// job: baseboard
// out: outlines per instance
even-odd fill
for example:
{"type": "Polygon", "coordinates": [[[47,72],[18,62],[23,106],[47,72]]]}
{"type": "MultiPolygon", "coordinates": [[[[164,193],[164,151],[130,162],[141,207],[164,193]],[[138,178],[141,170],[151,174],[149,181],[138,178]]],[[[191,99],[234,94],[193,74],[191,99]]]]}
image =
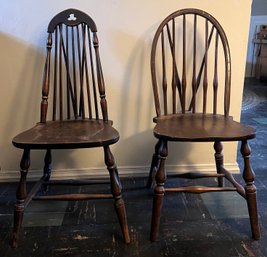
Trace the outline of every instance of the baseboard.
{"type": "MultiPolygon", "coordinates": [[[[104,168],[96,168],[88,169],[90,168],[76,169],[72,169],[54,170],[52,174],[52,179],[57,180],[64,178],[65,179],[79,179],[102,178],[108,178],[108,171],[104,168]]],[[[189,172],[215,172],[215,166],[212,164],[201,164],[199,165],[167,165],[166,168],[167,173],[170,174],[189,172]]],[[[119,171],[120,177],[144,177],[148,176],[149,170],[149,166],[133,166],[129,167],[119,167],[119,171]]],[[[0,182],[15,182],[19,180],[19,171],[0,171],[0,182]]],[[[27,181],[37,181],[42,175],[42,170],[30,170],[28,174],[27,181]]],[[[237,163],[226,163],[225,166],[226,169],[233,173],[239,173],[239,168],[237,163]]]]}

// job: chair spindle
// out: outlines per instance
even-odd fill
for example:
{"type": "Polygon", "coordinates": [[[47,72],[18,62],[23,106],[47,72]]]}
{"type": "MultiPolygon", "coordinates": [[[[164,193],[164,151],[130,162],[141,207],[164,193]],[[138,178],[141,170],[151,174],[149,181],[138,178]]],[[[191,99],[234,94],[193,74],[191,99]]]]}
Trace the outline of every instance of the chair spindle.
{"type": "Polygon", "coordinates": [[[183,15],[183,63],[182,80],[182,103],[181,101],[182,107],[182,113],[185,113],[186,94],[186,87],[187,83],[186,78],[186,17],[187,16],[183,15]]]}
{"type": "Polygon", "coordinates": [[[196,37],[197,21],[197,17],[198,16],[194,15],[194,23],[193,40],[193,66],[192,83],[192,112],[195,113],[196,111],[196,92],[197,88],[196,71],[196,37]]]}
{"type": "Polygon", "coordinates": [[[62,25],[59,25],[60,37],[60,42],[59,49],[60,47],[59,54],[59,100],[60,116],[60,120],[63,120],[63,96],[62,79],[62,49],[63,45],[62,30],[62,25]]]}
{"type": "Polygon", "coordinates": [[[101,108],[103,115],[103,120],[107,122],[108,121],[107,106],[105,91],[105,87],[102,69],[100,60],[99,49],[99,44],[98,39],[96,33],[94,33],[93,36],[93,44],[95,49],[96,57],[97,76],[99,92],[100,96],[100,102],[101,108]]]}
{"type": "Polygon", "coordinates": [[[167,109],[167,87],[166,70],[166,62],[165,49],[165,45],[164,30],[161,35],[161,39],[162,55],[162,80],[163,96],[164,110],[164,114],[167,114],[168,110],[167,109]]]}
{"type": "MultiPolygon", "coordinates": [[[[175,73],[176,68],[175,55],[175,44],[176,40],[175,35],[175,21],[176,20],[172,19],[172,57],[173,55],[172,62],[173,67],[172,70],[172,105],[173,113],[174,115],[177,111],[176,100],[176,81],[175,77],[176,71],[175,73]]],[[[171,42],[170,43],[171,45],[171,42]]]]}
{"type": "Polygon", "coordinates": [[[53,94],[53,121],[57,120],[56,119],[57,103],[57,80],[58,64],[57,66],[58,60],[58,28],[56,28],[55,31],[55,44],[54,61],[54,77],[53,94]]]}
{"type": "Polygon", "coordinates": [[[91,70],[91,74],[93,90],[93,97],[95,105],[94,104],[95,110],[96,119],[99,119],[99,115],[97,105],[97,96],[96,83],[94,69],[94,64],[92,54],[92,45],[91,34],[89,33],[89,29],[88,27],[88,32],[89,48],[90,62],[91,70]]]}
{"type": "Polygon", "coordinates": [[[208,37],[208,21],[206,18],[205,27],[205,46],[204,63],[204,70],[203,87],[203,113],[206,114],[207,101],[207,97],[208,81],[207,75],[208,59],[208,50],[209,46],[208,37]]]}
{"type": "MultiPolygon", "coordinates": [[[[90,89],[89,76],[88,71],[87,54],[88,54],[86,50],[85,66],[86,83],[87,100],[88,106],[88,111],[89,119],[92,119],[92,114],[91,97],[90,89]]],[[[86,32],[88,35],[89,31],[90,30],[86,30],[86,26],[85,29],[85,41],[86,39],[86,32]]]]}
{"type": "Polygon", "coordinates": [[[73,78],[74,96],[74,103],[73,110],[75,119],[79,118],[78,117],[78,112],[77,95],[77,91],[76,74],[76,58],[75,49],[76,47],[75,42],[74,27],[71,28],[72,36],[72,40],[71,38],[72,44],[72,58],[73,78]]]}
{"type": "Polygon", "coordinates": [[[173,18],[173,26],[172,28],[173,38],[172,40],[170,29],[168,23],[166,24],[167,30],[168,39],[171,51],[172,59],[173,70],[172,77],[173,98],[174,99],[175,99],[175,105],[173,102],[173,108],[175,108],[175,112],[173,113],[176,113],[176,89],[173,88],[176,87],[177,87],[180,101],[181,104],[182,95],[182,91],[180,78],[178,72],[176,61],[175,44],[175,21],[173,18]],[[175,95],[175,98],[174,97],[175,95]]]}
{"type": "Polygon", "coordinates": [[[41,123],[45,123],[46,121],[47,112],[48,104],[49,85],[50,75],[50,60],[52,44],[52,34],[50,33],[48,37],[47,46],[47,55],[46,59],[44,76],[43,81],[42,93],[41,110],[41,119],[40,117],[41,123]]]}
{"type": "Polygon", "coordinates": [[[70,119],[70,94],[71,82],[69,72],[69,41],[68,28],[66,25],[65,29],[66,33],[65,38],[66,36],[66,57],[65,59],[67,72],[66,74],[67,88],[66,92],[67,106],[67,118],[70,119]]]}
{"type": "Polygon", "coordinates": [[[217,114],[217,104],[218,86],[218,32],[216,33],[215,42],[215,51],[214,70],[213,87],[214,94],[213,101],[213,114],[217,114]]]}

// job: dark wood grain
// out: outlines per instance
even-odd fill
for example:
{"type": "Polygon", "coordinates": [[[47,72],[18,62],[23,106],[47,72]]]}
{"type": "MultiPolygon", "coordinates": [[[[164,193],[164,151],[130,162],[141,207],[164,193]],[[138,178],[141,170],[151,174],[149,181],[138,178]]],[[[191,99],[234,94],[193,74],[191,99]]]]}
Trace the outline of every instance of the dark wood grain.
{"type": "MultiPolygon", "coordinates": [[[[21,162],[21,176],[17,191],[17,202],[15,206],[12,246],[17,247],[24,211],[31,200],[62,200],[66,201],[79,200],[104,199],[114,198],[115,208],[122,231],[124,242],[129,244],[130,240],[125,207],[121,192],[122,190],[115,160],[108,145],[116,143],[119,139],[119,133],[112,125],[112,121],[108,119],[108,113],[103,73],[101,65],[96,25],[90,16],[75,9],[68,9],[55,16],[51,21],[48,27],[48,33],[47,50],[42,89],[41,114],[40,122],[33,127],[19,134],[13,138],[12,142],[15,147],[23,149],[23,154],[21,162]],[[106,165],[110,175],[111,194],[92,194],[88,193],[78,194],[39,195],[42,187],[44,193],[47,193],[50,178],[52,171],[52,149],[61,149],[92,148],[95,147],[103,147],[106,165]],[[34,149],[43,149],[45,152],[43,176],[28,194],[27,192],[26,181],[27,174],[30,167],[30,151],[34,149]],[[48,103],[51,104],[52,111],[49,112],[48,103]]],[[[78,185],[73,181],[69,181],[68,185],[78,185]]],[[[94,182],[87,181],[88,186],[96,183],[94,182]]]]}
{"type": "Polygon", "coordinates": [[[170,141],[189,141],[191,142],[196,141],[201,142],[228,141],[232,141],[246,139],[251,139],[256,136],[256,132],[254,128],[241,124],[238,122],[234,121],[232,117],[226,117],[223,115],[218,115],[206,114],[208,115],[187,113],[188,114],[181,114],[162,116],[157,119],[157,123],[154,129],[154,134],[156,138],[163,138],[170,141]]]}
{"type": "Polygon", "coordinates": [[[76,120],[54,121],[46,122],[45,124],[39,123],[34,127],[18,135],[13,139],[13,143],[16,147],[21,148],[29,147],[33,149],[39,149],[48,148],[57,149],[76,148],[93,147],[102,146],[115,143],[119,140],[119,134],[115,128],[111,127],[111,122],[107,123],[101,120],[95,120],[85,119],[83,120],[76,120]]]}
{"type": "MultiPolygon", "coordinates": [[[[255,175],[250,165],[249,157],[250,153],[247,140],[255,138],[256,134],[255,129],[234,120],[230,114],[231,72],[231,61],[229,44],[225,32],[217,20],[209,14],[201,10],[195,9],[183,9],[175,12],[166,17],[159,26],[153,39],[151,54],[151,70],[156,116],[153,120],[156,124],[154,128],[154,135],[158,141],[153,155],[147,182],[147,188],[155,184],[150,235],[151,242],[157,239],[160,222],[161,211],[165,193],[182,192],[199,194],[209,192],[237,191],[247,202],[253,239],[260,239],[256,197],[256,188],[254,184],[255,175]],[[214,142],[216,174],[201,173],[197,175],[191,172],[177,177],[192,179],[212,177],[217,177],[218,181],[216,186],[200,186],[165,188],[165,181],[167,177],[165,169],[165,164],[167,156],[167,145],[168,141],[177,142],[214,142]],[[244,158],[244,178],[246,185],[242,185],[236,181],[231,173],[225,169],[222,150],[224,141],[242,141],[241,152],[244,158]],[[224,180],[228,180],[231,186],[224,187],[224,180]],[[168,38],[169,48],[165,43],[164,38],[168,38]],[[181,83],[178,74],[182,74],[181,83]],[[168,90],[172,90],[172,94],[167,94],[168,90]],[[162,49],[159,55],[157,49],[162,49]],[[176,99],[176,92],[180,94],[176,99]],[[174,90],[176,85],[178,91],[174,90]],[[173,107],[168,109],[168,105],[173,107]]],[[[190,146],[187,155],[185,159],[191,161],[190,146]]],[[[206,153],[201,151],[200,156],[206,153]]]]}

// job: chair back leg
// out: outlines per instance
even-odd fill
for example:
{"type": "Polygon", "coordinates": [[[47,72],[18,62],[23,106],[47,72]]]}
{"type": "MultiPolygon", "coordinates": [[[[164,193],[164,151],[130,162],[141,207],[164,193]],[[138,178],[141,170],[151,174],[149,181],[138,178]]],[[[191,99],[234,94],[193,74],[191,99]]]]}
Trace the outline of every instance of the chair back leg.
{"type": "MultiPolygon", "coordinates": [[[[52,160],[51,149],[47,149],[46,152],[44,160],[44,165],[43,174],[45,177],[45,182],[48,182],[50,180],[52,169],[52,164],[51,166],[52,160]]],[[[46,192],[48,191],[48,186],[49,185],[45,184],[43,186],[43,191],[46,192]]]]}
{"type": "MultiPolygon", "coordinates": [[[[214,143],[214,148],[215,152],[214,157],[215,155],[215,159],[217,174],[222,174],[221,166],[222,168],[224,164],[223,153],[222,155],[223,146],[222,142],[218,141],[217,141],[215,142],[214,143]]],[[[224,178],[222,177],[218,177],[218,186],[220,187],[224,187],[224,178]]]]}
{"type": "Polygon", "coordinates": [[[149,188],[151,188],[153,185],[155,179],[154,179],[156,171],[158,167],[159,161],[159,154],[161,143],[159,139],[155,146],[155,151],[152,157],[152,159],[150,169],[149,176],[148,178],[146,187],[149,188]]]}

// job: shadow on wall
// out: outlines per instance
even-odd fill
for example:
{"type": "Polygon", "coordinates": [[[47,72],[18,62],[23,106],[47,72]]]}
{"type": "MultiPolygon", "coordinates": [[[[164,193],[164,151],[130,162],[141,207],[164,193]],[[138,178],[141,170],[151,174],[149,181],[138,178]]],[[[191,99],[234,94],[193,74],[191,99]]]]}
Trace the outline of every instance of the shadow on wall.
{"type": "MultiPolygon", "coordinates": [[[[155,25],[138,38],[134,38],[129,34],[121,33],[115,36],[112,33],[114,49],[120,49],[115,53],[123,68],[123,78],[120,92],[115,90],[120,97],[114,96],[120,101],[118,106],[119,112],[119,124],[114,123],[114,126],[119,132],[121,136],[118,146],[114,147],[113,153],[119,168],[127,167],[149,167],[154,152],[154,147],[157,141],[153,135],[153,130],[154,124],[152,120],[155,115],[154,103],[150,70],[150,55],[152,40],[157,25],[155,25]],[[125,52],[125,49],[130,49],[130,52],[125,52]],[[116,38],[120,38],[119,42],[116,38]]],[[[179,165],[180,163],[190,165],[194,163],[188,158],[188,154],[191,148],[191,144],[171,144],[171,149],[169,157],[168,156],[166,165],[179,165]]],[[[113,116],[112,111],[109,116],[113,116]]],[[[150,172],[148,168],[147,173],[150,172]]]]}
{"type": "Polygon", "coordinates": [[[1,155],[0,157],[2,170],[17,170],[19,165],[20,156],[20,152],[13,147],[11,141],[14,136],[21,131],[31,127],[38,121],[39,106],[40,98],[36,96],[40,94],[40,78],[42,77],[42,73],[40,67],[44,56],[41,52],[27,44],[1,32],[0,37],[1,56],[0,71],[1,89],[2,102],[0,119],[2,125],[0,129],[1,133],[1,155]]]}
{"type": "MultiPolygon", "coordinates": [[[[34,47],[8,35],[1,33],[0,36],[1,57],[0,70],[0,78],[1,82],[0,93],[2,99],[1,103],[0,116],[1,124],[0,133],[1,137],[0,141],[1,149],[0,163],[2,172],[19,170],[19,163],[23,151],[12,146],[12,138],[17,134],[35,125],[39,120],[42,83],[43,73],[43,69],[45,61],[46,50],[45,46],[46,42],[40,42],[42,51],[34,47]]],[[[31,166],[31,170],[42,169],[44,155],[44,151],[32,151],[31,158],[32,161],[31,166]]],[[[64,161],[67,165],[72,164],[73,166],[74,161],[71,157],[71,152],[66,152],[62,157],[58,154],[59,160],[54,163],[54,168],[64,161]]]]}
{"type": "MultiPolygon", "coordinates": [[[[157,139],[153,135],[153,130],[147,130],[131,137],[126,138],[119,141],[119,149],[121,144],[124,148],[123,157],[120,153],[117,148],[113,151],[116,161],[118,165],[119,169],[125,167],[137,167],[136,163],[141,163],[140,168],[147,168],[147,175],[148,175],[154,149],[157,139]]],[[[166,161],[166,166],[175,166],[172,168],[176,169],[176,165],[185,164],[191,166],[194,164],[190,158],[189,154],[191,149],[191,144],[175,143],[176,144],[169,142],[169,154],[166,161]]],[[[168,167],[166,169],[168,172],[168,167]]]]}
{"type": "Polygon", "coordinates": [[[112,40],[110,43],[113,50],[114,50],[115,62],[117,62],[119,71],[122,77],[119,85],[120,89],[116,98],[118,102],[119,115],[118,120],[120,121],[117,127],[120,133],[122,138],[138,133],[152,127],[152,120],[154,109],[153,96],[151,84],[150,69],[149,65],[151,44],[146,42],[145,40],[151,33],[151,29],[138,37],[133,35],[117,31],[117,35],[113,33],[111,38],[112,40]]]}
{"type": "MultiPolygon", "coordinates": [[[[11,142],[13,137],[18,133],[35,125],[39,120],[42,81],[43,75],[43,68],[45,60],[45,42],[40,43],[40,50],[34,47],[8,35],[2,33],[0,36],[0,45],[1,49],[5,49],[1,55],[2,61],[0,65],[0,71],[2,104],[0,117],[1,123],[0,133],[1,137],[0,141],[1,149],[0,163],[2,171],[10,171],[19,170],[19,164],[21,157],[22,151],[13,147],[11,142]]],[[[114,125],[119,131],[121,135],[121,139],[116,145],[112,147],[118,166],[149,166],[156,141],[153,135],[153,126],[152,119],[154,110],[154,106],[151,83],[149,68],[149,62],[150,44],[140,40],[135,45],[130,56],[127,60],[127,64],[123,71],[125,71],[120,101],[120,110],[119,125],[114,125]]],[[[79,164],[78,168],[87,167],[105,166],[103,158],[98,157],[103,156],[103,152],[100,148],[96,151],[88,150],[80,150],[54,151],[53,160],[53,169],[75,168],[79,164]]],[[[173,164],[180,160],[185,162],[186,154],[190,149],[182,147],[178,147],[168,159],[168,164],[173,164]]],[[[43,166],[44,151],[32,151],[32,159],[31,170],[41,170],[43,166]]],[[[189,164],[191,160],[187,160],[189,164]]],[[[110,114],[112,118],[112,112],[110,114]]]]}
{"type": "MultiPolygon", "coordinates": [[[[115,90],[118,94],[112,98],[118,102],[118,123],[114,122],[114,127],[120,132],[120,140],[114,150],[114,155],[119,167],[131,167],[148,166],[153,152],[155,142],[152,131],[153,123],[152,121],[154,109],[153,95],[152,91],[149,64],[150,44],[143,40],[151,33],[152,29],[146,33],[137,38],[130,34],[119,32],[115,35],[111,35],[112,40],[111,45],[112,49],[118,50],[114,54],[122,77],[119,90],[115,90]]],[[[110,117],[113,117],[114,108],[110,113],[110,117]]]]}
{"type": "MultiPolygon", "coordinates": [[[[150,53],[150,45],[141,38],[137,40],[137,41],[132,50],[126,65],[123,80],[123,84],[121,102],[121,116],[120,118],[121,122],[120,133],[123,135],[127,134],[128,131],[132,131],[133,134],[137,134],[144,129],[151,128],[152,123],[152,119],[155,114],[154,109],[153,93],[152,90],[150,74],[150,68],[149,63],[150,57],[148,53],[150,53]]],[[[130,37],[126,42],[131,39],[130,37]]]]}

